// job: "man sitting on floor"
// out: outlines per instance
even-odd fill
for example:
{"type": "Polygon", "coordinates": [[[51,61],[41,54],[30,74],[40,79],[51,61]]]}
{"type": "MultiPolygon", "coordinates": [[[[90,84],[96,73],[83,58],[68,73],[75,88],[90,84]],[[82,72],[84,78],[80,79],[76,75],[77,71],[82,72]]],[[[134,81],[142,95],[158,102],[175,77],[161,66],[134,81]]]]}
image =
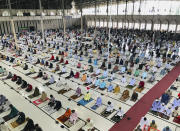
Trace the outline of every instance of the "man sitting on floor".
{"type": "Polygon", "coordinates": [[[112,84],[110,83],[107,89],[108,92],[112,92],[114,89],[112,84]]]}
{"type": "Polygon", "coordinates": [[[36,97],[40,95],[40,92],[38,88],[36,86],[33,94],[32,93],[33,97],[36,97]]]}
{"type": "Polygon", "coordinates": [[[77,112],[76,114],[75,110],[72,110],[69,120],[73,125],[75,124],[78,119],[77,112]]]}
{"type": "Polygon", "coordinates": [[[88,118],[85,126],[83,127],[82,128],[83,131],[90,131],[94,128],[94,124],[92,120],[89,118],[88,118]]]}
{"type": "Polygon", "coordinates": [[[161,107],[161,103],[157,98],[153,103],[151,109],[151,110],[153,113],[157,113],[161,107]]]}
{"type": "Polygon", "coordinates": [[[136,69],[134,75],[136,77],[140,76],[139,75],[139,71],[140,73],[139,69],[136,69]]]}
{"type": "Polygon", "coordinates": [[[60,117],[60,121],[64,122],[67,121],[70,117],[71,113],[71,109],[67,108],[65,113],[60,117]]]}
{"type": "Polygon", "coordinates": [[[98,79],[103,79],[107,78],[108,75],[108,71],[106,69],[103,73],[103,75],[98,79]]]}
{"type": "Polygon", "coordinates": [[[126,83],[126,78],[123,76],[122,75],[121,81],[122,83],[126,83]]]}
{"type": "Polygon", "coordinates": [[[120,74],[124,74],[126,70],[126,67],[124,65],[122,68],[121,66],[120,74]]]}
{"type": "Polygon", "coordinates": [[[97,68],[96,73],[92,74],[92,76],[98,76],[100,74],[100,70],[101,69],[97,68]]]}
{"type": "Polygon", "coordinates": [[[126,100],[130,97],[129,94],[129,90],[125,90],[122,95],[120,99],[120,100],[125,101],[126,100]]]}
{"type": "Polygon", "coordinates": [[[59,73],[58,73],[60,76],[66,73],[66,69],[65,66],[63,66],[62,71],[59,73]]]}
{"type": "Polygon", "coordinates": [[[91,76],[87,76],[87,77],[86,81],[83,85],[87,86],[91,84],[92,83],[92,79],[91,76]]]}
{"type": "Polygon", "coordinates": [[[11,81],[15,82],[13,81],[17,81],[17,75],[15,73],[11,80],[11,81]]]}
{"type": "Polygon", "coordinates": [[[43,80],[47,80],[48,79],[48,75],[45,71],[43,75],[43,80]]]}
{"type": "Polygon", "coordinates": [[[65,79],[69,79],[73,77],[74,77],[74,73],[72,69],[71,70],[69,76],[65,77],[65,79]]]}
{"type": "Polygon", "coordinates": [[[148,81],[148,82],[153,83],[155,80],[155,75],[153,73],[152,75],[148,81]]]}
{"type": "Polygon", "coordinates": [[[94,81],[92,87],[92,88],[96,88],[96,87],[100,86],[100,79],[99,81],[98,76],[94,81]]]}
{"type": "Polygon", "coordinates": [[[53,75],[52,74],[49,80],[50,81],[46,83],[47,86],[55,83],[55,80],[53,75]]]}
{"type": "Polygon", "coordinates": [[[145,82],[144,81],[140,81],[139,84],[138,89],[143,90],[144,88],[145,82]]]}
{"type": "Polygon", "coordinates": [[[98,87],[102,90],[104,90],[106,88],[106,84],[104,80],[99,84],[101,85],[98,87]]]}
{"type": "Polygon", "coordinates": [[[133,93],[131,97],[131,100],[135,102],[136,101],[138,97],[138,93],[134,91],[133,92],[133,93]]]}
{"type": "Polygon", "coordinates": [[[124,115],[124,112],[121,108],[120,106],[115,116],[116,119],[122,119],[124,115]]]}
{"type": "Polygon", "coordinates": [[[35,73],[34,67],[32,66],[29,73],[28,73],[25,75],[30,75],[35,73]]]}
{"type": "Polygon", "coordinates": [[[54,104],[55,105],[54,108],[55,110],[59,111],[60,108],[61,110],[62,105],[60,101],[56,100],[54,104]]]}
{"type": "Polygon", "coordinates": [[[116,65],[115,65],[112,71],[114,73],[115,73],[119,71],[119,67],[116,65]]]}
{"type": "Polygon", "coordinates": [[[145,72],[147,71],[143,72],[141,77],[142,79],[146,79],[147,77],[147,72],[145,72]]]}
{"type": "Polygon", "coordinates": [[[32,91],[32,85],[30,84],[28,84],[28,86],[26,90],[26,92],[28,92],[32,91]]]}
{"type": "Polygon", "coordinates": [[[120,89],[119,85],[115,85],[117,86],[115,87],[113,93],[117,94],[116,95],[120,93],[120,89]]]}
{"type": "Polygon", "coordinates": [[[78,79],[80,77],[80,73],[78,72],[76,72],[76,75],[75,73],[74,78],[78,79]]]}
{"type": "Polygon", "coordinates": [[[81,79],[82,82],[85,82],[87,78],[87,77],[86,73],[84,73],[81,79]]]}
{"type": "Polygon", "coordinates": [[[54,70],[51,71],[54,73],[60,70],[60,68],[58,64],[56,64],[56,66],[54,70]]]}
{"type": "Polygon", "coordinates": [[[76,90],[75,96],[76,95],[79,97],[81,94],[81,88],[78,87],[76,90]]]}
{"type": "Polygon", "coordinates": [[[53,95],[50,95],[50,98],[48,104],[51,108],[52,107],[55,105],[55,99],[53,95]]]}
{"type": "Polygon", "coordinates": [[[102,105],[102,98],[100,97],[98,97],[96,101],[95,105],[98,107],[102,105]]]}
{"type": "Polygon", "coordinates": [[[89,101],[91,98],[91,94],[88,92],[87,92],[84,97],[84,101],[89,101]]]}
{"type": "Polygon", "coordinates": [[[18,115],[18,117],[16,121],[19,125],[23,123],[24,123],[26,118],[25,119],[25,114],[23,112],[19,112],[18,115]]]}
{"type": "Polygon", "coordinates": [[[2,80],[12,79],[10,78],[12,78],[12,74],[13,73],[9,72],[7,77],[2,80]]]}
{"type": "Polygon", "coordinates": [[[167,93],[163,93],[165,94],[162,94],[161,98],[161,102],[166,104],[167,105],[170,99],[170,97],[167,93]]]}
{"type": "Polygon", "coordinates": [[[17,116],[18,112],[18,111],[14,106],[10,104],[9,106],[11,110],[9,114],[8,115],[9,118],[13,118],[17,116]]]}
{"type": "Polygon", "coordinates": [[[28,68],[28,66],[25,62],[25,65],[23,69],[23,70],[27,70],[28,68]]]}
{"type": "Polygon", "coordinates": [[[136,82],[135,78],[131,78],[129,85],[130,86],[134,87],[136,82]]]}
{"type": "Polygon", "coordinates": [[[26,88],[28,84],[27,83],[25,80],[22,80],[22,84],[21,87],[22,89],[26,88]]]}
{"type": "Polygon", "coordinates": [[[47,94],[43,91],[41,96],[40,99],[42,102],[46,101],[47,99],[47,94]]]}
{"type": "Polygon", "coordinates": [[[33,78],[37,79],[35,78],[40,78],[44,75],[43,74],[42,70],[39,70],[39,72],[37,76],[33,78]]]}
{"type": "Polygon", "coordinates": [[[108,103],[107,107],[105,111],[105,114],[108,114],[113,112],[114,108],[113,104],[109,101],[108,102],[108,103]]]}

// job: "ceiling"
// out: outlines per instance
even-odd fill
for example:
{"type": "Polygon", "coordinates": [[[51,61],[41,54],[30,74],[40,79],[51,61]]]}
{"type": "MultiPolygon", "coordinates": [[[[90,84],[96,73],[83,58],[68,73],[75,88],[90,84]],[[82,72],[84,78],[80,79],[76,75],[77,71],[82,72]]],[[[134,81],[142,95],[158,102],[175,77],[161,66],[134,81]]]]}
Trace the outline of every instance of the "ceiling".
{"type": "MultiPolygon", "coordinates": [[[[39,0],[10,0],[12,8],[13,9],[39,9],[39,0]]],[[[63,7],[63,0],[41,0],[42,5],[43,9],[62,9],[63,7]]],[[[106,4],[107,1],[112,1],[110,0],[75,0],[74,1],[75,1],[76,8],[78,8],[90,6],[95,6],[95,1],[96,1],[97,4],[106,4]]],[[[8,0],[0,0],[0,9],[6,9],[10,8],[8,6],[8,0]]],[[[72,8],[71,3],[73,0],[69,0],[64,0],[64,8],[66,9],[70,9],[72,8]]],[[[124,0],[112,0],[114,2],[119,1],[126,1],[124,0]]]]}

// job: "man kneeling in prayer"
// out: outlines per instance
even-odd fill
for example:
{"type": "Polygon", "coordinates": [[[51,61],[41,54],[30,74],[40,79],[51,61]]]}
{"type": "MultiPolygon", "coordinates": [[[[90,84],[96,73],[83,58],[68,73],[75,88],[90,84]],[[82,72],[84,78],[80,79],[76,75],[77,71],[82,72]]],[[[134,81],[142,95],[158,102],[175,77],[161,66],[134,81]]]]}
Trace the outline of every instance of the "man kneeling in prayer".
{"type": "Polygon", "coordinates": [[[138,93],[134,91],[133,92],[133,93],[131,97],[131,100],[135,102],[136,101],[138,97],[138,93]]]}
{"type": "Polygon", "coordinates": [[[113,112],[114,108],[111,102],[109,101],[108,100],[108,105],[105,111],[105,114],[109,114],[113,112]]]}
{"type": "Polygon", "coordinates": [[[23,112],[19,112],[18,115],[18,117],[16,121],[19,125],[23,123],[24,123],[26,118],[25,119],[25,114],[23,112]]]}
{"type": "Polygon", "coordinates": [[[120,106],[115,116],[116,119],[122,119],[124,115],[124,112],[121,108],[120,106]]]}
{"type": "Polygon", "coordinates": [[[85,102],[86,101],[89,101],[91,98],[91,94],[88,92],[87,92],[84,97],[85,102]]]}

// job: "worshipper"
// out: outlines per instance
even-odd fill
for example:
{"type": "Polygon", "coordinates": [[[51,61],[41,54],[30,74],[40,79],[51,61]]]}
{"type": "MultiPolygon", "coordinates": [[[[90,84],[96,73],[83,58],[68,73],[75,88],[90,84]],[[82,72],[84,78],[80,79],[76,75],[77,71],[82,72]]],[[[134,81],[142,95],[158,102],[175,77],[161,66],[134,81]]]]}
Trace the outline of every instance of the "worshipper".
{"type": "Polygon", "coordinates": [[[68,60],[66,60],[64,64],[66,65],[69,64],[68,60]]]}
{"type": "Polygon", "coordinates": [[[143,69],[144,64],[143,63],[139,64],[139,65],[138,69],[141,70],[143,69]]]}
{"type": "Polygon", "coordinates": [[[108,104],[106,109],[105,110],[105,114],[108,114],[113,112],[114,108],[113,104],[109,101],[108,100],[108,104]]]}
{"type": "Polygon", "coordinates": [[[120,100],[125,101],[130,97],[129,94],[129,90],[124,90],[124,91],[120,99],[120,100]]]}
{"type": "Polygon", "coordinates": [[[25,63],[23,70],[27,70],[28,69],[28,65],[25,63]]]}
{"type": "Polygon", "coordinates": [[[38,88],[36,86],[34,92],[32,95],[35,97],[39,96],[40,94],[40,92],[38,88]]]}
{"type": "Polygon", "coordinates": [[[134,87],[136,82],[135,78],[131,78],[130,81],[129,86],[130,86],[134,87]]]}
{"type": "Polygon", "coordinates": [[[69,116],[69,121],[74,125],[78,119],[78,118],[77,114],[75,110],[72,110],[71,113],[70,118],[69,116]]]}
{"type": "Polygon", "coordinates": [[[115,87],[113,93],[115,93],[117,95],[119,92],[120,94],[120,89],[119,85],[115,85],[117,86],[115,87]]]}
{"type": "Polygon", "coordinates": [[[116,65],[115,65],[112,71],[114,73],[115,73],[119,71],[119,67],[116,65]]]}
{"type": "Polygon", "coordinates": [[[34,131],[35,127],[34,128],[34,123],[32,119],[28,119],[28,121],[26,125],[22,131],[34,131]]]}
{"type": "Polygon", "coordinates": [[[111,72],[111,74],[108,79],[108,82],[110,82],[114,80],[115,78],[115,76],[113,72],[111,72]]]}
{"type": "Polygon", "coordinates": [[[54,70],[51,71],[54,73],[60,70],[60,67],[57,63],[56,66],[54,70]]]}
{"type": "Polygon", "coordinates": [[[83,100],[84,98],[84,101],[89,101],[91,99],[91,95],[88,91],[84,96],[83,100]]]}
{"type": "Polygon", "coordinates": [[[64,58],[62,56],[59,63],[64,63],[64,58]]]}
{"type": "Polygon", "coordinates": [[[98,65],[98,60],[96,59],[95,58],[93,63],[95,66],[98,65]]]}
{"type": "Polygon", "coordinates": [[[54,55],[52,53],[50,60],[50,61],[54,60],[54,55]]]}
{"type": "Polygon", "coordinates": [[[170,126],[166,126],[165,129],[164,127],[162,131],[173,131],[168,127],[170,126]]]}
{"type": "Polygon", "coordinates": [[[88,63],[92,64],[90,63],[92,63],[92,58],[89,58],[88,63]]]}
{"type": "Polygon", "coordinates": [[[98,107],[102,105],[102,98],[100,97],[98,97],[96,101],[95,105],[98,107]]]}
{"type": "Polygon", "coordinates": [[[134,75],[136,77],[138,77],[140,72],[139,69],[136,69],[134,75]]]}
{"type": "Polygon", "coordinates": [[[86,120],[86,125],[83,127],[82,128],[83,131],[89,131],[93,129],[94,128],[94,124],[92,120],[89,118],[86,120]]]}
{"type": "Polygon", "coordinates": [[[136,101],[138,97],[138,93],[134,91],[133,92],[133,93],[131,97],[131,100],[135,102],[136,101]]]}
{"type": "Polygon", "coordinates": [[[130,75],[132,74],[132,69],[130,68],[127,69],[127,74],[130,75]]]}
{"type": "Polygon", "coordinates": [[[87,75],[87,77],[86,81],[83,85],[87,86],[91,84],[92,83],[92,79],[91,76],[87,75]]]}
{"type": "Polygon", "coordinates": [[[87,80],[87,76],[86,73],[84,73],[81,79],[82,82],[85,82],[87,80]]]}
{"type": "Polygon", "coordinates": [[[100,83],[99,89],[104,90],[106,88],[106,84],[104,80],[100,83]]]}
{"type": "Polygon", "coordinates": [[[55,99],[53,95],[50,95],[50,98],[48,104],[51,108],[52,107],[55,105],[55,99]]]}
{"type": "Polygon", "coordinates": [[[33,78],[37,79],[35,78],[39,78],[43,77],[43,73],[42,70],[39,70],[39,72],[37,76],[33,78]]]}
{"type": "Polygon", "coordinates": [[[17,81],[17,75],[15,73],[11,79],[11,81],[14,81],[12,82],[17,81]]]}
{"type": "Polygon", "coordinates": [[[123,76],[122,75],[121,81],[122,83],[126,83],[126,78],[123,76]]]}
{"type": "Polygon", "coordinates": [[[76,72],[76,75],[75,73],[74,78],[78,79],[80,77],[80,73],[78,72],[76,72]]]}
{"type": "Polygon", "coordinates": [[[25,75],[30,75],[35,73],[34,67],[32,65],[30,71],[30,72],[25,75]]]}
{"type": "Polygon", "coordinates": [[[9,71],[8,76],[3,80],[11,79],[12,77],[12,73],[10,72],[9,71]]]}
{"type": "Polygon", "coordinates": [[[165,109],[164,113],[164,117],[165,119],[169,119],[172,114],[172,111],[171,107],[169,107],[165,109]]]}
{"type": "Polygon", "coordinates": [[[91,64],[90,67],[89,72],[92,73],[93,71],[93,66],[91,64]]]}
{"type": "Polygon", "coordinates": [[[17,116],[18,115],[18,111],[11,103],[9,106],[11,111],[10,112],[8,115],[9,118],[13,118],[17,116]]]}
{"type": "Polygon", "coordinates": [[[163,93],[161,97],[161,103],[165,103],[165,105],[167,105],[170,99],[170,97],[167,93],[163,93]]]}
{"type": "Polygon", "coordinates": [[[22,79],[19,75],[17,78],[16,84],[20,85],[21,83],[22,85],[22,79]]]}
{"type": "Polygon", "coordinates": [[[178,117],[179,116],[179,112],[178,107],[175,107],[174,111],[172,113],[173,118],[174,117],[178,117]]]}
{"type": "Polygon", "coordinates": [[[156,126],[155,120],[151,120],[153,121],[150,123],[150,128],[153,128],[149,131],[153,130],[156,130],[157,128],[157,124],[156,126]]]}
{"type": "Polygon", "coordinates": [[[114,89],[112,84],[110,83],[108,87],[107,86],[107,91],[110,92],[112,92],[114,89]]]}
{"type": "Polygon", "coordinates": [[[21,88],[23,89],[27,87],[28,85],[26,81],[24,80],[22,80],[22,83],[21,88]]]}
{"type": "Polygon", "coordinates": [[[147,77],[147,72],[145,70],[142,74],[141,78],[144,79],[148,78],[147,77]]]}
{"type": "Polygon", "coordinates": [[[180,106],[180,98],[175,98],[172,103],[172,108],[175,109],[175,108],[180,106]]]}
{"type": "Polygon", "coordinates": [[[48,82],[44,85],[48,85],[47,86],[55,83],[55,80],[53,75],[52,74],[49,80],[49,82],[48,82]]]}
{"type": "Polygon", "coordinates": [[[124,112],[120,106],[115,115],[116,120],[117,119],[122,119],[124,115],[124,112]]]}
{"type": "Polygon", "coordinates": [[[29,83],[27,89],[26,87],[26,92],[28,92],[32,91],[32,85],[30,84],[29,83]]]}
{"type": "Polygon", "coordinates": [[[146,117],[142,117],[140,121],[140,129],[142,129],[143,130],[146,125],[147,129],[149,125],[149,122],[146,117]]]}
{"type": "Polygon", "coordinates": [[[59,110],[62,106],[61,102],[57,100],[56,99],[54,105],[55,105],[54,109],[58,111],[59,111],[59,110]]]}
{"type": "Polygon", "coordinates": [[[105,59],[102,63],[101,67],[99,68],[102,69],[104,70],[106,66],[105,67],[106,64],[105,59]]]}
{"type": "Polygon", "coordinates": [[[78,87],[76,90],[75,96],[76,95],[79,97],[81,94],[81,88],[78,87]]]}
{"type": "Polygon", "coordinates": [[[62,71],[59,73],[58,73],[60,76],[66,73],[66,69],[65,66],[63,66],[62,71]]]}
{"type": "Polygon", "coordinates": [[[81,68],[81,63],[79,62],[78,61],[77,68],[81,68]]]}
{"type": "Polygon", "coordinates": [[[41,126],[40,128],[38,124],[35,124],[35,131],[43,131],[41,128],[41,126]]]}
{"type": "Polygon", "coordinates": [[[144,88],[145,82],[144,81],[140,81],[139,84],[138,89],[143,90],[144,88]]]}
{"type": "Polygon", "coordinates": [[[164,68],[160,71],[160,75],[162,75],[162,76],[166,74],[166,69],[164,68]]]}
{"type": "Polygon", "coordinates": [[[41,79],[46,80],[48,79],[48,74],[45,72],[44,71],[43,78],[41,79]]]}
{"type": "Polygon", "coordinates": [[[5,104],[6,98],[5,96],[1,95],[0,96],[0,106],[4,104],[5,104]]]}
{"type": "Polygon", "coordinates": [[[96,73],[92,74],[92,76],[98,76],[100,74],[100,70],[101,69],[97,68],[96,73]]]}
{"type": "Polygon", "coordinates": [[[49,66],[50,69],[53,68],[53,64],[51,62],[49,66]]]}
{"type": "Polygon", "coordinates": [[[98,79],[103,79],[107,78],[108,75],[108,71],[106,69],[103,73],[103,75],[98,79]]]}
{"type": "Polygon", "coordinates": [[[120,74],[124,74],[126,70],[126,67],[124,66],[122,66],[120,72],[120,74]]]}
{"type": "Polygon", "coordinates": [[[18,117],[16,121],[19,125],[20,124],[24,123],[26,118],[25,119],[25,114],[23,112],[19,112],[18,115],[18,117]]]}
{"type": "Polygon", "coordinates": [[[148,82],[153,83],[155,80],[155,76],[156,75],[152,74],[148,81],[148,82]]]}
{"type": "Polygon", "coordinates": [[[40,99],[42,102],[46,101],[47,99],[47,94],[43,91],[41,96],[40,99]]]}
{"type": "Polygon", "coordinates": [[[157,72],[157,67],[155,66],[153,66],[151,73],[154,74],[157,72]]]}
{"type": "Polygon", "coordinates": [[[71,109],[69,108],[67,108],[65,113],[60,117],[61,120],[66,121],[70,118],[71,113],[71,109]]]}
{"type": "Polygon", "coordinates": [[[59,57],[57,55],[54,61],[54,62],[58,62],[59,61],[59,57]]]}

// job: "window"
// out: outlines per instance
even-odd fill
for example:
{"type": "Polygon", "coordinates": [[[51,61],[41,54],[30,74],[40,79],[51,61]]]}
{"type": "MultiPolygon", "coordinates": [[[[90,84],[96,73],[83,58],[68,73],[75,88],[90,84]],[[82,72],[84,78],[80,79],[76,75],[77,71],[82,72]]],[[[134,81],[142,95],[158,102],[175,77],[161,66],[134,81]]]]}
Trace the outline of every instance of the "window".
{"type": "Polygon", "coordinates": [[[100,27],[103,27],[103,20],[100,20],[100,27]]]}
{"type": "Polygon", "coordinates": [[[129,29],[133,29],[134,27],[134,23],[129,23],[129,27],[128,26],[128,25],[125,26],[129,28],[129,29]]]}
{"type": "Polygon", "coordinates": [[[170,24],[169,27],[169,31],[173,31],[174,32],[176,28],[176,24],[170,24]]]}
{"type": "Polygon", "coordinates": [[[154,24],[154,30],[160,30],[160,24],[154,24]]]}
{"type": "Polygon", "coordinates": [[[97,27],[101,26],[99,24],[99,20],[96,20],[96,27],[97,27]]]}
{"type": "Polygon", "coordinates": [[[122,22],[118,22],[118,27],[119,29],[122,28],[122,22]]]}
{"type": "Polygon", "coordinates": [[[151,28],[152,24],[148,23],[147,22],[146,29],[147,30],[151,30],[151,28]]]}
{"type": "Polygon", "coordinates": [[[113,21],[113,28],[117,28],[117,21],[113,21]]]}
{"type": "Polygon", "coordinates": [[[139,29],[140,24],[139,23],[135,23],[134,28],[135,29],[139,29]]]}
{"type": "Polygon", "coordinates": [[[145,23],[141,23],[141,25],[140,29],[143,29],[141,30],[145,29],[145,23]]]}
{"type": "Polygon", "coordinates": [[[108,28],[112,28],[112,21],[109,21],[108,24],[108,28]]]}
{"type": "Polygon", "coordinates": [[[177,33],[180,33],[180,25],[178,25],[177,28],[177,33]]]}
{"type": "Polygon", "coordinates": [[[161,30],[163,31],[167,31],[168,27],[168,24],[161,24],[161,30]]]}

